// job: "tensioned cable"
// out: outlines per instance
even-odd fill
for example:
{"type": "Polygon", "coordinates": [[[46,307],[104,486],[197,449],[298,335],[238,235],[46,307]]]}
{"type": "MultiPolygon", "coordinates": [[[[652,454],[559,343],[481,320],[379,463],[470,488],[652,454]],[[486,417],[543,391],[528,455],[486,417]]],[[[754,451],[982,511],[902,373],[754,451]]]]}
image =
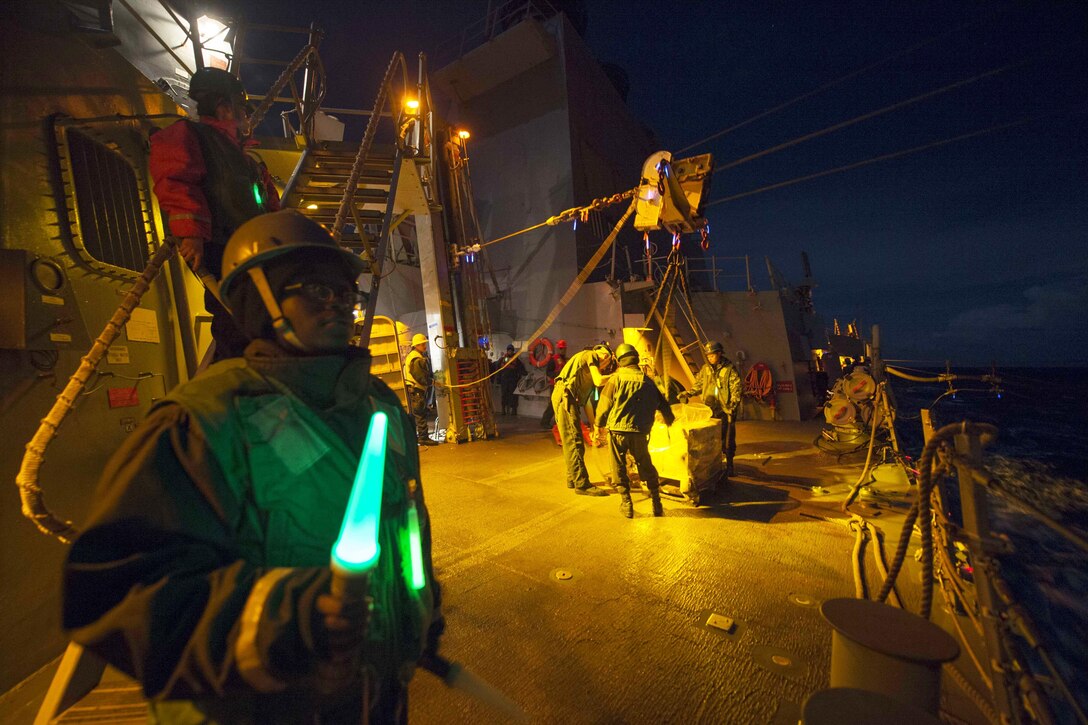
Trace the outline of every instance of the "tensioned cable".
{"type": "Polygon", "coordinates": [[[786,142],[717,167],[716,171],[725,170],[761,157],[850,126],[855,124],[916,103],[999,74],[1027,64],[1031,61],[1027,59],[987,71],[972,77],[961,80],[876,110],[804,135],[786,142]]]}
{"type": "Polygon", "coordinates": [[[638,191],[638,187],[606,197],[595,199],[587,205],[568,209],[537,224],[480,244],[481,249],[494,244],[545,226],[554,226],[567,221],[577,221],[583,214],[610,206],[635,196],[638,191]]]}
{"type": "MultiPolygon", "coordinates": [[[[636,209],[637,200],[633,199],[626,211],[603,242],[577,275],[563,295],[536,330],[525,339],[535,340],[549,327],[581,288],[587,278],[594,271],[624,225],[636,209]]],[[[445,384],[445,388],[462,388],[479,384],[496,375],[518,358],[515,354],[502,366],[480,379],[458,384],[445,384]]],[[[517,352],[522,352],[525,348],[519,348],[517,352]]]]}
{"type": "Polygon", "coordinates": [[[886,154],[862,161],[822,171],[769,185],[745,192],[709,201],[704,205],[704,209],[714,205],[781,188],[805,181],[865,166],[870,164],[889,160],[938,147],[985,134],[1018,126],[1052,114],[1044,114],[990,127],[910,148],[886,154]]]}
{"type": "Polygon", "coordinates": [[[752,123],[826,91],[842,83],[899,58],[912,53],[924,47],[965,29],[977,23],[968,23],[923,41],[876,62],[850,72],[832,81],[738,123],[728,127],[676,151],[675,154],[680,154],[702,145],[721,136],[739,129],[752,123]]]}

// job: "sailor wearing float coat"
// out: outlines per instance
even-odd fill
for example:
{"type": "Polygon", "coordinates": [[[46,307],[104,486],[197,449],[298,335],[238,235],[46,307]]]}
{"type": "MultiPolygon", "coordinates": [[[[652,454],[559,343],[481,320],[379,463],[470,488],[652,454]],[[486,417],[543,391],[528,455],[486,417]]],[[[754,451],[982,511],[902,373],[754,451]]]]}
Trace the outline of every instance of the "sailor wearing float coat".
{"type": "Polygon", "coordinates": [[[370,372],[369,351],[349,347],[361,260],[339,247],[325,229],[292,210],[259,216],[240,227],[226,247],[224,290],[244,330],[254,337],[243,358],[217,363],[161,400],[107,464],[86,529],[71,546],[64,572],[63,623],[71,638],[143,684],[152,722],[259,724],[359,721],[366,705],[371,722],[406,722],[407,684],[417,664],[435,655],[443,625],[431,561],[429,520],[423,498],[414,428],[395,394],[370,372]],[[381,553],[369,576],[370,613],[363,601],[353,608],[330,596],[330,550],[338,535],[371,416],[378,410],[389,416],[389,435],[378,534],[381,553]],[[425,585],[417,589],[406,575],[410,501],[418,513],[425,585]],[[277,309],[266,309],[258,290],[261,279],[277,309]],[[344,676],[330,679],[330,666],[344,676]]]}

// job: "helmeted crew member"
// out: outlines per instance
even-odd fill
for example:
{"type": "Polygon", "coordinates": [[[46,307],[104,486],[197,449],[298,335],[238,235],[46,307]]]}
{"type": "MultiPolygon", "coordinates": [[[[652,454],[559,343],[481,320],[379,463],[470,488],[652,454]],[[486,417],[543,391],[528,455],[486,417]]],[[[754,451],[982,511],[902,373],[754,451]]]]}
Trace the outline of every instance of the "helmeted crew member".
{"type": "Polygon", "coordinates": [[[638,366],[640,353],[630,344],[621,344],[616,350],[617,369],[603,388],[596,410],[596,424],[600,435],[606,427],[609,433],[612,473],[621,497],[620,511],[627,518],[633,518],[633,505],[630,495],[630,480],[627,468],[626,455],[630,452],[635,460],[639,476],[650,492],[653,516],[663,516],[663,510],[659,493],[659,478],[648,451],[648,440],[656,412],[660,412],[666,424],[671,425],[675,418],[670,406],[654,382],[638,366]]]}
{"type": "Polygon", "coordinates": [[[515,392],[519,382],[527,373],[524,365],[518,357],[515,348],[512,344],[507,344],[504,356],[494,363],[495,369],[499,371],[496,376],[500,385],[501,396],[502,414],[516,415],[519,401],[515,392]]]}
{"type": "Polygon", "coordinates": [[[87,527],[70,548],[64,572],[63,624],[74,640],[142,683],[152,722],[253,723],[359,722],[367,691],[370,722],[406,722],[407,684],[417,663],[435,655],[443,625],[431,562],[429,520],[424,502],[412,424],[393,391],[370,373],[370,352],[349,346],[357,277],[366,267],[317,224],[292,210],[257,217],[238,228],[225,249],[223,290],[243,329],[253,338],[243,358],[217,364],[160,400],[106,466],[87,527]],[[330,549],[337,538],[372,413],[388,414],[389,437],[379,533],[380,557],[368,580],[373,607],[349,605],[330,595],[330,549]],[[426,586],[416,590],[406,576],[409,501],[414,501],[420,522],[426,586]]]}
{"type": "Polygon", "coordinates": [[[741,400],[742,385],[740,376],[733,365],[723,354],[723,346],[718,341],[709,341],[704,347],[708,363],[701,368],[691,389],[681,394],[680,399],[685,400],[690,397],[701,397],[703,403],[710,407],[713,417],[721,419],[722,423],[721,435],[723,452],[726,458],[726,476],[734,475],[733,463],[736,447],[736,435],[735,428],[736,416],[741,400]]]}
{"type": "MultiPolygon", "coordinates": [[[[567,344],[565,339],[559,339],[555,345],[555,352],[548,359],[544,368],[545,378],[549,387],[554,389],[556,378],[567,361],[567,344]]],[[[554,410],[551,405],[547,405],[542,413],[540,424],[542,428],[551,428],[555,421],[554,410]]]]}
{"type": "Polygon", "coordinates": [[[424,334],[416,333],[411,340],[412,349],[405,358],[404,367],[404,378],[408,389],[410,410],[415,421],[417,443],[430,447],[439,444],[429,437],[428,424],[428,397],[433,381],[433,376],[429,358],[427,357],[428,341],[424,334]]]}
{"type": "MultiPolygon", "coordinates": [[[[199,122],[182,119],[152,135],[149,167],[159,205],[168,217],[169,234],[179,239],[179,253],[194,271],[203,268],[220,280],[224,247],[233,232],[244,222],[264,212],[279,209],[278,193],[266,168],[247,153],[244,138],[248,126],[247,97],[241,82],[227,71],[216,68],[204,68],[195,73],[190,81],[189,96],[198,103],[199,122]]],[[[241,356],[249,341],[233,321],[229,313],[210,292],[205,292],[205,308],[212,315],[211,332],[215,342],[214,361],[241,356]]]]}
{"type": "MultiPolygon", "coordinates": [[[[607,496],[607,492],[591,484],[584,460],[585,446],[581,430],[581,412],[588,404],[595,388],[604,384],[608,378],[607,372],[612,360],[612,352],[607,344],[602,343],[573,355],[564,366],[557,377],[551,400],[563,450],[566,467],[567,486],[580,495],[607,496]]],[[[593,420],[592,412],[588,419],[593,420]]]]}

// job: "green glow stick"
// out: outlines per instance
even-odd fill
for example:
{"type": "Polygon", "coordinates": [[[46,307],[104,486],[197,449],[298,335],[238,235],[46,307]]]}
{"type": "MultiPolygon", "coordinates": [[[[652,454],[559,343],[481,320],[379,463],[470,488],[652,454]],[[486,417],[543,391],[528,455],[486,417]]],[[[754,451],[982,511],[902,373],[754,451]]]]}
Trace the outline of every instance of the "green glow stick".
{"type": "Polygon", "coordinates": [[[388,425],[388,415],[379,411],[372,415],[363,450],[339,536],[332,549],[332,566],[349,575],[362,575],[368,573],[378,561],[380,550],[378,533],[380,520],[388,425]]]}
{"type": "Polygon", "coordinates": [[[257,204],[263,207],[264,203],[264,199],[259,186],[255,181],[252,185],[252,190],[257,204]]]}
{"type": "Polygon", "coordinates": [[[414,590],[420,590],[424,588],[426,581],[423,560],[420,525],[416,506],[414,500],[410,500],[408,510],[408,522],[411,564],[411,585],[414,590]]]}

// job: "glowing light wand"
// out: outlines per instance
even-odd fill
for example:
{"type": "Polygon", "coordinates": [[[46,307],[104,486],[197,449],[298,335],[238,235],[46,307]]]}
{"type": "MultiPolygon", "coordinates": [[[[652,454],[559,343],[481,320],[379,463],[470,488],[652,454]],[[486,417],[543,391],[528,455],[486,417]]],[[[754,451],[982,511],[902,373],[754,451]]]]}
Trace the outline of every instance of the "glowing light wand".
{"type": "Polygon", "coordinates": [[[372,415],[340,533],[331,551],[331,567],[333,574],[331,594],[345,600],[365,599],[367,590],[367,577],[377,563],[380,555],[379,532],[388,430],[388,415],[379,411],[372,415]]]}

